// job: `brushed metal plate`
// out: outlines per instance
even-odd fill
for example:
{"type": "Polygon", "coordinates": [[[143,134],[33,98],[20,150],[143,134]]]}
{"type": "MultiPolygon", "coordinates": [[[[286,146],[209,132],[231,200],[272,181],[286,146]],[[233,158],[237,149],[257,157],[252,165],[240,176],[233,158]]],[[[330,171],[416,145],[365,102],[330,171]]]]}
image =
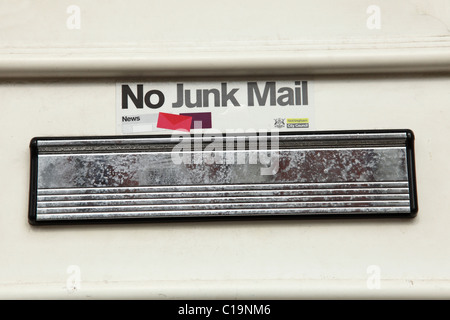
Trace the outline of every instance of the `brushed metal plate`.
{"type": "Polygon", "coordinates": [[[126,222],[190,219],[251,217],[341,217],[345,216],[412,217],[417,213],[417,199],[414,166],[414,136],[410,130],[373,131],[314,132],[276,133],[266,134],[139,136],[34,138],[31,142],[31,175],[29,221],[33,225],[67,223],[126,222]]]}

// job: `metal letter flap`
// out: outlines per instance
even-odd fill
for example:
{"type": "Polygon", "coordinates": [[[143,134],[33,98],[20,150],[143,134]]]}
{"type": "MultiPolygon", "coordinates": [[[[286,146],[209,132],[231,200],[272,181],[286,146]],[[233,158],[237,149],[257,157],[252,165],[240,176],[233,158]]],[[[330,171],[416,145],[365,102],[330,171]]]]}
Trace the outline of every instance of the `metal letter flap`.
{"type": "Polygon", "coordinates": [[[414,217],[417,211],[417,200],[414,169],[413,133],[409,130],[373,131],[271,133],[265,134],[147,136],[138,136],[47,138],[34,138],[31,143],[31,175],[29,221],[32,225],[65,223],[132,222],[167,220],[246,217],[340,217],[344,216],[395,217],[414,217]]]}

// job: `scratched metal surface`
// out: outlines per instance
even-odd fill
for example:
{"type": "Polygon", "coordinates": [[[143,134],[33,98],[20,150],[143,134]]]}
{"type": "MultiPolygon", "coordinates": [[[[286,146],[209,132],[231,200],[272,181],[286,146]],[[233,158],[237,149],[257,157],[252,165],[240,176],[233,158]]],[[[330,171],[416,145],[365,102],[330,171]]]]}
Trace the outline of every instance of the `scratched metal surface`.
{"type": "Polygon", "coordinates": [[[219,152],[214,155],[224,163],[212,163],[211,155],[206,155],[201,163],[196,163],[194,157],[188,157],[190,163],[175,164],[171,153],[124,153],[43,155],[39,157],[38,188],[106,187],[114,187],[166,185],[262,183],[295,182],[335,182],[392,181],[407,180],[406,155],[404,147],[385,148],[326,150],[322,149],[310,150],[283,150],[275,152],[258,152],[257,162],[249,160],[249,151],[239,152],[244,157],[239,158],[242,163],[238,163],[237,151],[219,152]],[[272,165],[274,174],[262,175],[261,169],[272,165]],[[227,163],[227,154],[234,154],[234,163],[227,163]]]}
{"type": "MultiPolygon", "coordinates": [[[[38,159],[36,221],[85,220],[139,218],[230,216],[261,216],[294,215],[407,213],[411,212],[410,203],[405,133],[379,134],[293,135],[278,137],[263,149],[239,148],[233,144],[233,149],[208,149],[208,145],[202,144],[201,152],[177,147],[180,140],[168,142],[167,138],[125,139],[38,140],[38,159]]],[[[249,137],[241,136],[241,141],[248,141],[249,137]]]]}

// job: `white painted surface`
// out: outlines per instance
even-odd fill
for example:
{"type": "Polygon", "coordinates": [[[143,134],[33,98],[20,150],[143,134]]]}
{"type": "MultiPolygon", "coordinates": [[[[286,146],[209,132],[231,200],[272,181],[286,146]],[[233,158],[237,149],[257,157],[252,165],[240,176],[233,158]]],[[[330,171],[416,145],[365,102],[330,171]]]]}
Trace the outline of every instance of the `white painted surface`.
{"type": "Polygon", "coordinates": [[[336,73],[436,71],[450,71],[450,2],[446,0],[377,0],[339,0],[302,1],[290,0],[274,1],[248,0],[212,1],[196,0],[136,1],[112,0],[44,1],[19,0],[0,2],[0,77],[31,77],[54,76],[87,77],[97,76],[214,75],[326,73],[336,73]]]}
{"type": "MultiPolygon", "coordinates": [[[[342,1],[342,5],[330,5],[331,1],[314,2],[304,9],[308,13],[298,20],[299,6],[293,11],[294,2],[285,1],[287,9],[274,8],[279,2],[265,2],[265,9],[251,10],[262,2],[247,2],[231,15],[212,15],[213,9],[231,9],[237,2],[206,2],[206,20],[188,18],[200,2],[190,7],[182,3],[163,2],[159,15],[149,16],[150,10],[140,10],[118,1],[96,6],[87,2],[79,1],[82,15],[81,30],[68,30],[66,9],[73,2],[21,1],[18,8],[1,3],[0,75],[13,78],[0,81],[1,112],[0,143],[2,154],[0,161],[0,298],[103,298],[267,297],[271,298],[288,297],[429,297],[450,298],[450,251],[449,214],[450,174],[448,170],[450,125],[450,75],[426,73],[390,75],[316,75],[318,70],[329,71],[342,54],[355,73],[395,66],[406,58],[407,64],[414,65],[417,51],[423,58],[418,69],[433,71],[448,64],[448,1],[379,1],[380,7],[388,8],[381,16],[395,24],[380,28],[381,36],[368,34],[365,9],[373,2],[342,1]],[[346,129],[409,128],[415,132],[419,212],[414,220],[325,220],[185,223],[47,227],[30,227],[27,221],[29,173],[29,140],[35,136],[106,135],[115,133],[115,84],[120,78],[87,78],[92,75],[137,75],[160,70],[156,74],[169,74],[232,69],[239,73],[239,67],[251,59],[251,41],[263,43],[274,41],[278,49],[256,57],[260,67],[267,60],[271,75],[300,70],[313,72],[317,130],[346,129]],[[197,43],[209,43],[212,38],[222,41],[241,41],[240,56],[228,55],[217,49],[207,60],[198,52],[197,43]],[[279,47],[280,41],[306,41],[303,30],[312,24],[316,26],[307,32],[310,42],[317,38],[322,46],[320,50],[292,50],[279,47]],[[399,49],[394,37],[410,38],[410,34],[424,40],[416,49],[399,49]],[[367,274],[367,268],[374,265],[380,268],[380,289],[368,289],[374,274],[367,274]],[[355,51],[353,44],[361,41],[376,41],[376,55],[370,50],[355,51]],[[316,69],[295,68],[298,55],[316,61],[316,69]],[[338,41],[340,46],[347,38],[352,44],[348,50],[327,50],[328,41],[338,41]],[[79,79],[39,79],[41,75],[70,76],[84,76],[79,79]],[[141,45],[145,48],[154,45],[156,54],[132,49],[141,45]],[[178,41],[189,41],[188,51],[179,51],[178,41]],[[67,273],[69,266],[78,266],[80,274],[67,273]],[[78,290],[68,290],[67,284],[74,279],[78,290]],[[357,20],[365,27],[358,29],[350,26],[357,20]],[[379,47],[391,45],[397,49],[378,51],[379,47]],[[175,52],[173,58],[162,58],[167,52],[175,52]],[[173,51],[166,43],[175,43],[173,51]],[[144,26],[136,35],[137,26],[144,26]],[[426,41],[431,48],[422,48],[426,41]],[[292,60],[279,58],[291,55],[292,60]]],[[[258,69],[256,62],[240,74],[258,69]]]]}
{"type": "Polygon", "coordinates": [[[414,220],[328,220],[229,222],[47,227],[30,227],[27,222],[29,163],[28,143],[33,136],[52,135],[102,135],[115,133],[114,103],[115,95],[115,81],[69,81],[3,82],[0,86],[4,118],[0,136],[3,154],[0,160],[2,171],[0,202],[2,206],[0,218],[0,271],[0,296],[15,296],[100,297],[106,296],[123,297],[158,297],[159,293],[169,297],[214,295],[219,296],[320,296],[427,295],[450,296],[450,266],[447,198],[450,192],[449,182],[447,140],[450,133],[450,77],[429,75],[382,77],[367,76],[315,77],[316,112],[318,129],[412,128],[416,135],[416,146],[419,212],[414,220]],[[80,267],[81,289],[73,295],[66,291],[67,269],[71,264],[80,267]],[[372,264],[380,267],[381,287],[380,291],[367,289],[367,269],[372,264]]]}

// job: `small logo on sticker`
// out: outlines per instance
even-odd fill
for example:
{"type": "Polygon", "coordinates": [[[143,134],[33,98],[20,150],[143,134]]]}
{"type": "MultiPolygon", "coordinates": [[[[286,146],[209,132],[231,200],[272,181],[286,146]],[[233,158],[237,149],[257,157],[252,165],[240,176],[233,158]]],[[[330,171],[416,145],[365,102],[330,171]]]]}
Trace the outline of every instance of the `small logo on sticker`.
{"type": "Polygon", "coordinates": [[[285,127],[285,119],[283,118],[278,118],[274,119],[274,126],[277,128],[281,128],[285,127]]]}
{"type": "Polygon", "coordinates": [[[309,119],[307,118],[287,118],[287,128],[309,128],[309,119]]]}

